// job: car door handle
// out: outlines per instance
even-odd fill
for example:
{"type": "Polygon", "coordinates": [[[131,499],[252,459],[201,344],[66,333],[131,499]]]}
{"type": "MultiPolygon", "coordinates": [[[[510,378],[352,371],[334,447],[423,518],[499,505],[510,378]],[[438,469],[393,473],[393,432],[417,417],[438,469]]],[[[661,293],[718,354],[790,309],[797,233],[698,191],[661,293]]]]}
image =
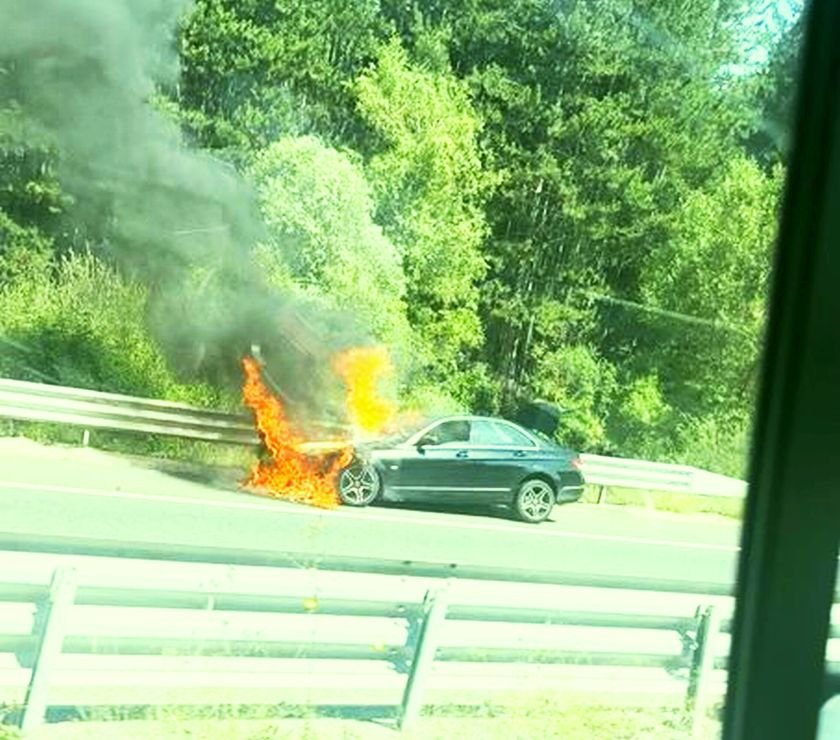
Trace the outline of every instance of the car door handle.
{"type": "Polygon", "coordinates": [[[466,450],[459,450],[455,455],[456,458],[468,458],[468,451],[466,450]]]}
{"type": "Polygon", "coordinates": [[[521,450],[516,450],[513,452],[513,456],[517,458],[522,458],[526,457],[526,452],[521,450]]]}

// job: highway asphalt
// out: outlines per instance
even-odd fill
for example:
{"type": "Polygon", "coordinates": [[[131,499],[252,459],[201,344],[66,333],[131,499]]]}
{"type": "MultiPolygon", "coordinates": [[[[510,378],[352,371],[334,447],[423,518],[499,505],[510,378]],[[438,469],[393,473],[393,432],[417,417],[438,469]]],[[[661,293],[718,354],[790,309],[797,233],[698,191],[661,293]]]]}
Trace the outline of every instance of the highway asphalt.
{"type": "Polygon", "coordinates": [[[557,507],[550,521],[534,526],[513,520],[505,511],[447,512],[387,507],[325,511],[260,496],[238,489],[235,473],[163,466],[88,449],[45,447],[20,438],[0,439],[0,537],[24,539],[33,542],[68,538],[74,542],[134,544],[163,552],[172,547],[263,553],[296,553],[312,561],[348,558],[382,559],[576,575],[583,581],[596,576],[618,582],[661,579],[709,585],[724,590],[734,582],[740,532],[739,523],[715,517],[671,514],[637,508],[574,504],[557,507]]]}

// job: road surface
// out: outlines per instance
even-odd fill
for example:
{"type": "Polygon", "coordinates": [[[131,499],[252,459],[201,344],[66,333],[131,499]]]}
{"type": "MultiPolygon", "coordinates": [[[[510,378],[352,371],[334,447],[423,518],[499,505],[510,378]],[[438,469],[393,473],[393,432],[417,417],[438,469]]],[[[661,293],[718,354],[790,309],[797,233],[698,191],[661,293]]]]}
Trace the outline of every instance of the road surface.
{"type": "Polygon", "coordinates": [[[575,504],[556,507],[551,520],[537,526],[515,521],[505,512],[439,512],[408,508],[378,507],[325,511],[259,496],[239,489],[234,475],[162,467],[89,449],[45,447],[23,439],[0,439],[0,538],[53,541],[67,538],[77,543],[117,543],[155,549],[192,548],[222,552],[295,553],[312,561],[348,558],[380,559],[569,574],[585,579],[595,577],[624,581],[668,579],[727,588],[733,583],[738,550],[739,524],[721,518],[662,513],[636,508],[575,504]]]}

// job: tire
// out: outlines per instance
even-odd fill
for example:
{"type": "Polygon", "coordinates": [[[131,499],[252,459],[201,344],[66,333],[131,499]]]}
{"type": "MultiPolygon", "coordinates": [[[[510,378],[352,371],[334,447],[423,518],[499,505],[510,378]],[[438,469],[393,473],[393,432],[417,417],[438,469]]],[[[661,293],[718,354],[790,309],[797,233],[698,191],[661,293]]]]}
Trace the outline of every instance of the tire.
{"type": "Polygon", "coordinates": [[[379,495],[381,487],[381,483],[379,475],[375,468],[369,464],[355,461],[340,472],[337,481],[338,494],[343,504],[358,507],[367,506],[375,501],[379,495]]]}
{"type": "Polygon", "coordinates": [[[540,478],[529,478],[522,483],[516,495],[514,502],[514,507],[519,518],[528,523],[538,523],[547,519],[551,513],[555,504],[556,494],[551,484],[540,478]]]}

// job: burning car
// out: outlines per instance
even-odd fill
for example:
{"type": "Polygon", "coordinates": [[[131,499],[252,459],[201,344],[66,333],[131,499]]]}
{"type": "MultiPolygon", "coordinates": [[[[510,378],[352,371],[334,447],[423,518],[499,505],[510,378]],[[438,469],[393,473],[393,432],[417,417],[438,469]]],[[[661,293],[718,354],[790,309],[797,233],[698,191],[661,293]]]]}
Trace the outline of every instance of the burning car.
{"type": "Polygon", "coordinates": [[[371,443],[354,445],[352,460],[337,473],[337,490],[342,503],[353,506],[365,506],[378,501],[481,505],[509,505],[523,521],[536,523],[547,519],[556,503],[577,501],[582,493],[584,484],[578,453],[558,445],[545,436],[503,419],[477,416],[453,416],[434,421],[410,433],[371,443]]]}
{"type": "Polygon", "coordinates": [[[547,519],[556,503],[576,501],[581,496],[584,484],[578,453],[555,443],[545,434],[504,419],[478,416],[451,416],[415,426],[410,432],[387,434],[381,431],[413,417],[404,415],[395,419],[391,405],[377,396],[375,379],[387,365],[387,357],[378,348],[350,350],[340,356],[337,366],[348,387],[347,407],[357,433],[347,438],[313,440],[288,418],[281,397],[265,385],[261,361],[253,357],[243,357],[243,401],[252,410],[263,453],[243,485],[283,499],[329,508],[339,505],[366,506],[378,501],[511,506],[522,520],[535,523],[547,519]]]}

